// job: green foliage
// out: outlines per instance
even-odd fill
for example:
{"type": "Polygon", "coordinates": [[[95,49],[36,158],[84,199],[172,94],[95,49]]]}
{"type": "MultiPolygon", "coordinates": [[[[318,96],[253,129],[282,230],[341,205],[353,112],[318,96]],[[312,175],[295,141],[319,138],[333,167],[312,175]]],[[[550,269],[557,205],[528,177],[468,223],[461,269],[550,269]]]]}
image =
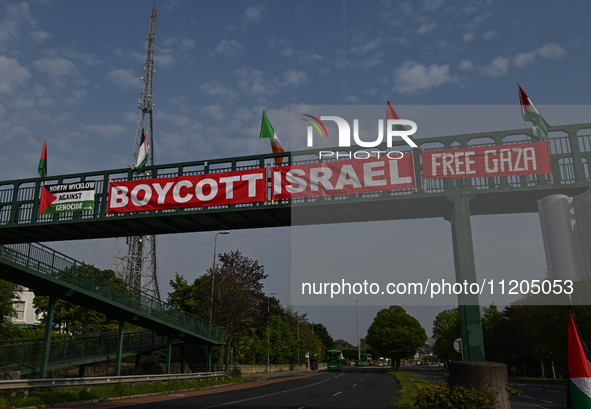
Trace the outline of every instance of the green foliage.
{"type": "Polygon", "coordinates": [[[0,334],[4,326],[11,323],[11,319],[15,317],[14,300],[19,298],[19,289],[18,285],[9,282],[4,280],[0,280],[0,334]]]}
{"type": "Polygon", "coordinates": [[[497,403],[494,391],[482,392],[471,389],[467,389],[460,386],[455,386],[450,389],[439,384],[437,387],[423,390],[416,395],[415,406],[421,409],[493,409],[497,403]]]}
{"type": "Polygon", "coordinates": [[[453,341],[461,336],[459,311],[457,307],[453,309],[445,310],[437,315],[433,323],[432,332],[432,337],[434,341],[433,348],[435,356],[436,355],[443,360],[455,360],[461,358],[461,355],[456,352],[453,347],[453,341]]]}
{"type": "Polygon", "coordinates": [[[398,369],[400,359],[411,357],[416,353],[418,347],[423,346],[427,338],[426,332],[415,318],[411,316],[400,306],[390,306],[389,308],[380,310],[370,326],[368,330],[367,340],[374,350],[379,351],[381,356],[392,358],[398,369]]]}

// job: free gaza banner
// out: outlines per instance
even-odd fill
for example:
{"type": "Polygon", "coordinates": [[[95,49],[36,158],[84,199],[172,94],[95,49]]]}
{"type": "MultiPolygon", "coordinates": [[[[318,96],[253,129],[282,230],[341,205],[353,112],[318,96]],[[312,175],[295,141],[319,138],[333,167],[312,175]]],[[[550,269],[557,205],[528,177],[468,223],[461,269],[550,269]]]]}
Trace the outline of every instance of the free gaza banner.
{"type": "Polygon", "coordinates": [[[426,150],[422,151],[423,167],[423,178],[428,179],[436,178],[441,179],[475,178],[485,177],[548,174],[552,173],[548,144],[544,142],[530,143],[443,150],[426,150]]]}
{"type": "Polygon", "coordinates": [[[273,183],[272,196],[273,200],[301,197],[326,196],[415,188],[415,182],[413,160],[412,154],[404,154],[398,159],[391,159],[386,156],[380,158],[358,159],[289,166],[276,167],[272,168],[272,177],[273,183]]]}
{"type": "Polygon", "coordinates": [[[184,208],[258,202],[266,201],[266,178],[267,172],[265,168],[190,176],[183,176],[168,178],[147,179],[117,182],[110,182],[109,187],[109,195],[107,213],[116,213],[178,208],[184,208]]]}
{"type": "Polygon", "coordinates": [[[80,211],[93,210],[94,199],[95,195],[95,182],[91,181],[89,182],[80,182],[68,184],[51,185],[42,187],[39,210],[39,214],[50,214],[80,211]]]}

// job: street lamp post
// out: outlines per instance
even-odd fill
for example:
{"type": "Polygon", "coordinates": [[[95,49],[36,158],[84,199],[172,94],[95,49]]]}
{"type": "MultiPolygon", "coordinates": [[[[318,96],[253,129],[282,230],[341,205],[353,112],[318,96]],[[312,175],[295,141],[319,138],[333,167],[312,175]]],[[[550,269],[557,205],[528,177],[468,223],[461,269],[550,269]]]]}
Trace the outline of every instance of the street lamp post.
{"type": "Polygon", "coordinates": [[[300,323],[300,318],[296,313],[297,318],[298,328],[298,372],[300,369],[300,329],[299,331],[300,323]]]}
{"type": "MultiPolygon", "coordinates": [[[[270,321],[267,327],[268,342],[267,347],[267,373],[271,372],[270,371],[269,357],[270,351],[270,336],[269,332],[270,326],[270,321]]],[[[270,297],[268,297],[268,316],[270,312],[270,305],[269,300],[270,302],[270,297]]],[[[271,292],[270,295],[274,295],[276,294],[275,292],[271,292]]]]}
{"type": "Polygon", "coordinates": [[[360,365],[360,347],[359,328],[359,323],[358,304],[358,300],[356,300],[356,304],[357,320],[357,334],[358,352],[358,361],[360,365]]]}
{"type": "Polygon", "coordinates": [[[213,307],[214,285],[214,278],[215,262],[216,256],[217,236],[220,234],[230,234],[230,232],[228,231],[220,231],[222,232],[218,232],[215,236],[214,243],[214,248],[213,259],[211,277],[211,290],[210,311],[210,315],[209,320],[211,326],[212,321],[213,307]]]}

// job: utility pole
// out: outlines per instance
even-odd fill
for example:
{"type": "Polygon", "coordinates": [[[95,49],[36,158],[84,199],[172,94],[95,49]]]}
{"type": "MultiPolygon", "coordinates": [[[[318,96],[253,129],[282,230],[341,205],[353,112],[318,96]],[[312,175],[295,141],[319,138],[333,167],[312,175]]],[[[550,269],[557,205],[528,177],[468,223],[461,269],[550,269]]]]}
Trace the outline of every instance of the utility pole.
{"type": "MultiPolygon", "coordinates": [[[[126,284],[160,299],[160,293],[158,280],[156,256],[156,235],[151,235],[139,236],[119,237],[116,242],[115,251],[112,264],[112,268],[116,273],[126,284]]],[[[147,165],[154,166],[153,119],[153,105],[154,42],[157,12],[156,7],[152,7],[151,11],[146,63],[144,68],[143,87],[139,101],[139,114],[136,129],[133,151],[131,156],[130,167],[134,169],[138,164],[138,158],[145,133],[148,145],[147,156],[147,165]]],[[[140,179],[150,177],[151,171],[142,171],[134,177],[140,179]]]]}
{"type": "Polygon", "coordinates": [[[359,327],[359,323],[358,304],[358,298],[356,301],[357,323],[357,334],[358,352],[358,361],[360,364],[360,346],[359,327]]]}

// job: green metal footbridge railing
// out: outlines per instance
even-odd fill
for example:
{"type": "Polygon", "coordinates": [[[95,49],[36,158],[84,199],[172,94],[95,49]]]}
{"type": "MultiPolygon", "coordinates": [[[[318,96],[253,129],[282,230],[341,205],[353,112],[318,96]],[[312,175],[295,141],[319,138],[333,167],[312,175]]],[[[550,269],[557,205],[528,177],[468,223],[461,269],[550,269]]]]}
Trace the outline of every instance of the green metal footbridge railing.
{"type": "MultiPolygon", "coordinates": [[[[104,333],[80,336],[70,336],[55,338],[51,341],[48,370],[52,370],[67,367],[81,366],[114,359],[117,351],[117,332],[104,333]]],[[[39,372],[43,351],[43,339],[37,339],[18,343],[14,342],[0,344],[0,372],[13,371],[20,371],[22,376],[39,372]]],[[[158,335],[148,330],[126,330],[123,335],[122,357],[142,354],[158,349],[167,347],[167,337],[158,335]]]]}
{"type": "Polygon", "coordinates": [[[36,294],[55,295],[83,306],[99,311],[114,319],[124,319],[160,333],[210,344],[223,344],[226,339],[226,329],[170,305],[142,291],[127,285],[122,281],[99,270],[92,266],[87,265],[40,244],[30,243],[5,245],[0,246],[0,263],[2,263],[2,278],[4,279],[35,290],[36,294]]]}

